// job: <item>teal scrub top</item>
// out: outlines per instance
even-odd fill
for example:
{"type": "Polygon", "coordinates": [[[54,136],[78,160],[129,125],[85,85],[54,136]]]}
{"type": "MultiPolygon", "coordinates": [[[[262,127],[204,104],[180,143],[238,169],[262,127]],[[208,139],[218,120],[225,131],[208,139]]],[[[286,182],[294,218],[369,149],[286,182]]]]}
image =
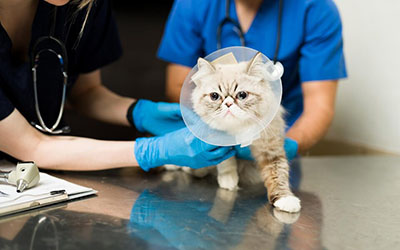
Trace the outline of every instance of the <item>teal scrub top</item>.
{"type": "MultiPolygon", "coordinates": [[[[289,127],[296,121],[303,111],[303,99],[301,87],[302,82],[340,79],[347,76],[343,51],[342,28],[340,16],[336,6],[332,0],[283,0],[280,49],[278,55],[278,60],[283,64],[285,71],[282,78],[283,90],[282,104],[287,111],[286,120],[289,127]]],[[[175,0],[167,22],[163,37],[158,52],[158,57],[168,62],[186,66],[193,67],[197,62],[198,57],[204,57],[217,49],[217,28],[219,24],[225,17],[225,0],[175,0]]],[[[279,6],[279,0],[264,0],[261,5],[249,29],[244,36],[246,46],[258,50],[271,59],[274,55],[277,37],[279,6]]],[[[222,48],[241,45],[240,40],[232,24],[225,24],[222,30],[221,40],[222,48]]],[[[235,2],[231,0],[229,9],[231,18],[238,22],[236,11],[235,2]]]]}

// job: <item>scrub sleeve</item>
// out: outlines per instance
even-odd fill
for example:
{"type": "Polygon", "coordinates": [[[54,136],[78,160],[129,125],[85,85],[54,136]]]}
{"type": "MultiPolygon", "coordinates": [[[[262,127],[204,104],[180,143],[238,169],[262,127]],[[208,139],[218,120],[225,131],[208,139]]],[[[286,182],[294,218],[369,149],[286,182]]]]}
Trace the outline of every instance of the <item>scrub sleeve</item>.
{"type": "Polygon", "coordinates": [[[196,64],[199,56],[204,56],[203,41],[201,34],[201,22],[197,17],[196,10],[199,14],[201,12],[200,8],[204,8],[207,4],[208,1],[202,5],[196,5],[196,2],[191,0],[187,1],[181,0],[175,0],[168,19],[161,43],[158,52],[158,57],[168,62],[178,64],[185,66],[192,67],[196,64]]]}
{"type": "Polygon", "coordinates": [[[347,77],[343,51],[342,26],[338,10],[332,1],[313,1],[308,8],[307,17],[305,20],[305,32],[304,43],[300,48],[299,73],[301,82],[323,80],[332,80],[347,77]]]}

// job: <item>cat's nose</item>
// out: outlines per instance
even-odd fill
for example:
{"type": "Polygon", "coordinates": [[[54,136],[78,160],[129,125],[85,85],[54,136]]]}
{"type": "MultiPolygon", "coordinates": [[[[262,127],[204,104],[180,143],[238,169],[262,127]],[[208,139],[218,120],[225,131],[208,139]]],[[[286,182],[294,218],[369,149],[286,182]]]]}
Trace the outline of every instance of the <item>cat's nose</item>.
{"type": "Polygon", "coordinates": [[[227,102],[225,104],[229,109],[230,105],[231,107],[233,103],[227,102]]]}
{"type": "Polygon", "coordinates": [[[227,96],[229,97],[226,97],[223,103],[224,104],[229,108],[229,107],[233,105],[234,101],[235,100],[231,98],[233,97],[227,96]]]}

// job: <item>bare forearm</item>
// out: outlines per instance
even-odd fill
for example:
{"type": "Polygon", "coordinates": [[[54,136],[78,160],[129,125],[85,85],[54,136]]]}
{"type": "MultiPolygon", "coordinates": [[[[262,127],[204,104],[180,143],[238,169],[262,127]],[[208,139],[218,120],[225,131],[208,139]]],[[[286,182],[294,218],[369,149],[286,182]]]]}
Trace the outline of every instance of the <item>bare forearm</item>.
{"type": "Polygon", "coordinates": [[[60,170],[89,171],[131,166],[138,166],[134,154],[134,141],[106,141],[77,137],[72,137],[60,136],[58,137],[46,137],[40,141],[32,157],[35,162],[42,168],[60,170]]]}
{"type": "Polygon", "coordinates": [[[333,110],[316,109],[311,113],[303,113],[293,126],[289,130],[287,133],[287,136],[297,141],[299,146],[299,152],[305,151],[312,147],[315,144],[324,136],[328,129],[332,121],[333,117],[333,110]]]}
{"type": "Polygon", "coordinates": [[[184,81],[188,73],[190,72],[191,68],[185,66],[174,64],[168,64],[166,71],[166,94],[168,101],[173,102],[179,102],[180,94],[181,89],[184,81]]]}
{"type": "Polygon", "coordinates": [[[23,116],[16,109],[8,117],[0,121],[0,151],[4,152],[18,159],[26,161],[35,161],[40,167],[48,169],[69,170],[79,170],[83,171],[122,167],[127,166],[138,166],[134,153],[135,141],[111,141],[97,140],[79,137],[55,136],[46,135],[41,133],[28,124],[23,116]]]}
{"type": "Polygon", "coordinates": [[[126,118],[126,114],[129,107],[135,100],[132,98],[119,96],[111,91],[101,84],[100,69],[86,74],[80,74],[70,94],[68,99],[75,110],[88,116],[102,121],[119,125],[124,125],[129,126],[129,123],[126,118]]]}
{"type": "Polygon", "coordinates": [[[132,98],[118,96],[118,95],[112,92],[103,86],[98,86],[86,92],[84,96],[73,102],[72,102],[74,109],[88,116],[101,121],[119,125],[130,126],[126,118],[126,114],[129,107],[135,100],[132,98]]]}
{"type": "Polygon", "coordinates": [[[287,136],[297,141],[299,145],[299,152],[307,150],[320,140],[326,133],[334,117],[334,110],[337,85],[337,80],[328,80],[324,81],[307,82],[302,84],[302,87],[304,99],[304,108],[303,113],[288,132],[287,136]]]}
{"type": "Polygon", "coordinates": [[[167,84],[166,91],[166,96],[168,101],[171,102],[177,102],[179,103],[180,96],[180,92],[182,85],[176,85],[168,86],[167,84]]]}

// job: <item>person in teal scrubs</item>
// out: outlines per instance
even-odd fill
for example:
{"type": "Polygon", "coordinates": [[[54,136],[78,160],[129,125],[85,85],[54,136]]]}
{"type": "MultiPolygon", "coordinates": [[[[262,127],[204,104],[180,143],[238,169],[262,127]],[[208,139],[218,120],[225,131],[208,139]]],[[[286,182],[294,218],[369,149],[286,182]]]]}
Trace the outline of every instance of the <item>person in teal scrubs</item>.
{"type": "MultiPolygon", "coordinates": [[[[293,158],[297,153],[308,149],[318,141],[326,132],[334,116],[334,104],[338,80],[347,76],[343,52],[342,27],[339,12],[332,0],[193,0],[175,0],[167,22],[162,40],[158,52],[158,57],[169,63],[167,67],[166,94],[170,101],[178,102],[180,89],[187,74],[196,63],[199,57],[204,57],[218,49],[218,44],[224,47],[245,45],[261,52],[271,59],[275,59],[284,65],[284,73],[282,78],[283,90],[282,104],[287,111],[286,122],[288,126],[285,143],[286,152],[289,158],[293,158]],[[220,24],[227,16],[233,20],[222,25],[220,24]],[[217,34],[219,25],[221,28],[219,40],[217,34]],[[243,34],[243,41],[240,40],[240,29],[243,34]]],[[[238,154],[247,158],[251,154],[239,150],[238,154]]]]}

